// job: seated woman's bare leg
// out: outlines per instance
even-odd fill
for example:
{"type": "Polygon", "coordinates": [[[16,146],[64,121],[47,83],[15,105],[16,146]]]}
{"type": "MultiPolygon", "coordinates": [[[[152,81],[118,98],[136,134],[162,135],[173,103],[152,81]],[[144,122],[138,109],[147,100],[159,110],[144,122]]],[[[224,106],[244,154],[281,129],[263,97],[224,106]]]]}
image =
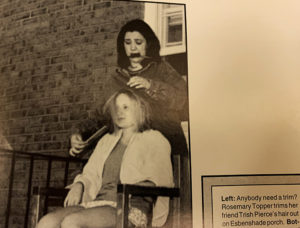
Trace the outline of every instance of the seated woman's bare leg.
{"type": "Polygon", "coordinates": [[[89,208],[67,215],[61,223],[61,228],[106,228],[115,227],[116,223],[116,208],[115,208],[108,206],[103,206],[99,207],[89,208]]]}
{"type": "Polygon", "coordinates": [[[84,210],[84,208],[79,206],[70,206],[72,207],[68,207],[59,209],[47,214],[43,217],[41,219],[38,223],[36,227],[37,228],[60,228],[60,225],[63,220],[67,215],[84,210]]]}

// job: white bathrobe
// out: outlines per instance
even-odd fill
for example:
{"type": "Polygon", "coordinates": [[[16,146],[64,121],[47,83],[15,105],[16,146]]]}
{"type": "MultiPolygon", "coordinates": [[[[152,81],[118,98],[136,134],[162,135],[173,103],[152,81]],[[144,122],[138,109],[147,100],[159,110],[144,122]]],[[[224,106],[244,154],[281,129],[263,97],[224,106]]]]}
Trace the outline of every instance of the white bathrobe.
{"type": "MultiPolygon", "coordinates": [[[[165,137],[158,131],[152,130],[147,130],[147,131],[135,133],[130,140],[123,156],[120,172],[120,182],[126,184],[136,184],[136,183],[148,180],[153,182],[157,186],[174,187],[171,159],[171,148],[169,143],[165,137]]],[[[107,134],[103,137],[99,141],[95,149],[84,168],[82,174],[80,174],[75,178],[74,182],[82,182],[84,186],[83,202],[88,202],[95,199],[102,185],[102,175],[105,162],[122,135],[122,131],[120,129],[117,133],[107,134]]],[[[169,210],[169,197],[158,197],[153,209],[153,213],[152,226],[157,227],[163,226],[167,218],[169,210]]]]}

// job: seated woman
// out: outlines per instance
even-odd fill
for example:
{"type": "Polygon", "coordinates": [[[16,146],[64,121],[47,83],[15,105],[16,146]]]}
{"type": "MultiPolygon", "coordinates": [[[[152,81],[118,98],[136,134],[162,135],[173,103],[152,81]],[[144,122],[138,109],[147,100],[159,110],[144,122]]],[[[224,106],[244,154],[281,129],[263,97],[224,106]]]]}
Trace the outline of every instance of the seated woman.
{"type": "MultiPolygon", "coordinates": [[[[64,202],[65,207],[48,214],[41,219],[36,228],[101,228],[114,227],[116,224],[116,217],[117,211],[116,207],[117,191],[116,192],[118,182],[129,184],[151,185],[173,187],[173,179],[172,166],[170,157],[171,151],[170,145],[166,138],[158,131],[149,129],[149,109],[147,104],[138,96],[129,90],[121,90],[110,97],[103,108],[104,112],[110,116],[111,120],[110,132],[101,138],[81,174],[76,177],[72,185],[68,186],[70,190],[64,202]]],[[[152,201],[147,198],[137,197],[132,197],[130,203],[129,222],[136,227],[147,227],[149,212],[153,211],[152,220],[152,226],[161,226],[165,223],[168,213],[169,199],[165,197],[158,197],[155,202],[152,210],[152,201]]]]}

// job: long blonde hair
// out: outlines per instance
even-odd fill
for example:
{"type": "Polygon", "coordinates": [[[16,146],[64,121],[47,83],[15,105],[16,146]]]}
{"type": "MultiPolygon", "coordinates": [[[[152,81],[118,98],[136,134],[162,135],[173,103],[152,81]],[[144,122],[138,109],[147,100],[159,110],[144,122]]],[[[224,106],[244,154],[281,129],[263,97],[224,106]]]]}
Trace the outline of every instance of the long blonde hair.
{"type": "Polygon", "coordinates": [[[116,101],[117,97],[121,94],[123,94],[127,95],[130,99],[134,101],[137,115],[137,120],[136,118],[137,124],[137,129],[140,133],[146,130],[151,128],[150,125],[150,107],[148,103],[146,101],[131,90],[127,89],[123,89],[114,93],[106,102],[103,107],[103,112],[106,117],[110,120],[109,123],[109,132],[112,133],[116,130],[116,126],[113,122],[113,118],[111,117],[115,116],[116,112],[116,101]]]}

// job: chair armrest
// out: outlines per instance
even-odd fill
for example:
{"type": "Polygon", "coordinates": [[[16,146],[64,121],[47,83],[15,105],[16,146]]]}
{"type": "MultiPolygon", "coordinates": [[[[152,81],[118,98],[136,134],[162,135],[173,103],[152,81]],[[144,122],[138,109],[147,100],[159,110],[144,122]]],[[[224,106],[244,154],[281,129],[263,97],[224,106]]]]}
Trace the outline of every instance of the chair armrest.
{"type": "Polygon", "coordinates": [[[178,197],[180,196],[180,192],[179,188],[165,187],[145,186],[136,185],[126,184],[118,184],[117,188],[117,192],[120,193],[130,194],[140,196],[163,196],[174,197],[178,197]]]}

